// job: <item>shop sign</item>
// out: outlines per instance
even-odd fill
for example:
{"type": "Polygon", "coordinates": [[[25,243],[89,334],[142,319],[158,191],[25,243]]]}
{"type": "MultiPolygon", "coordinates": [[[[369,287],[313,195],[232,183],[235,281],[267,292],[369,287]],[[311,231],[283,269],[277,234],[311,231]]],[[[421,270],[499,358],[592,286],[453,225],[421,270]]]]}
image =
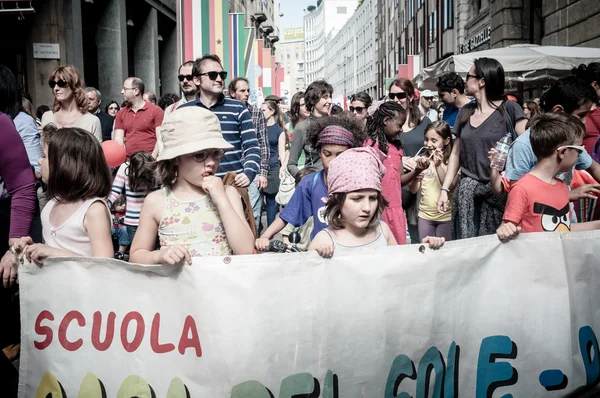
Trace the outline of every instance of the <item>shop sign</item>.
{"type": "Polygon", "coordinates": [[[33,43],[33,59],[60,59],[60,45],[57,43],[33,43]]]}
{"type": "Polygon", "coordinates": [[[475,34],[467,39],[463,45],[459,45],[459,54],[462,54],[470,52],[474,50],[483,44],[490,41],[491,33],[491,25],[487,25],[475,34]]]}

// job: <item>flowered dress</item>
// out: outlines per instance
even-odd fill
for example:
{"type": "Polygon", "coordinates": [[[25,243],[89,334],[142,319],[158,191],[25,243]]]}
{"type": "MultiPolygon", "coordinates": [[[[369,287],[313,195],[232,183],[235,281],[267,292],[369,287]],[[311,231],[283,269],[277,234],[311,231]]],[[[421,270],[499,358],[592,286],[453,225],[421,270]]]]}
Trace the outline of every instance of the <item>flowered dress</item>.
{"type": "Polygon", "coordinates": [[[161,249],[173,245],[183,245],[193,257],[210,256],[223,256],[232,254],[219,213],[209,194],[196,201],[182,201],[176,198],[171,190],[165,188],[166,203],[158,230],[161,249]]]}

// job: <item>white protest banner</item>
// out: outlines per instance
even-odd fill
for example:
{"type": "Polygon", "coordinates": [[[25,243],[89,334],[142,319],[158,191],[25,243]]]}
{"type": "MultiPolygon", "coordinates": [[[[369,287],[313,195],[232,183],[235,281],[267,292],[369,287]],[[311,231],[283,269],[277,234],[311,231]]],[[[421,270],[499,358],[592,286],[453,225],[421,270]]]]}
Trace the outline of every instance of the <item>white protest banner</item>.
{"type": "Polygon", "coordinates": [[[310,398],[403,397],[559,397],[594,387],[600,381],[600,354],[596,334],[600,328],[600,270],[597,259],[600,248],[600,232],[571,234],[548,233],[524,235],[504,245],[495,236],[447,243],[440,251],[420,250],[418,245],[337,254],[327,261],[312,253],[195,259],[193,266],[145,267],[102,259],[54,259],[41,268],[28,264],[20,268],[22,331],[20,397],[160,397],[310,398]]]}

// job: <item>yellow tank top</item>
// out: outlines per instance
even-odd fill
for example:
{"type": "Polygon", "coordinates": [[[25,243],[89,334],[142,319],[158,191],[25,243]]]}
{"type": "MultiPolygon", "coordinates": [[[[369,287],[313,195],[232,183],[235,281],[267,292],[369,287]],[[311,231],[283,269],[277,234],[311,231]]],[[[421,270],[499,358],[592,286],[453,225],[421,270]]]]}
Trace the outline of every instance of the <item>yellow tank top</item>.
{"type": "Polygon", "coordinates": [[[232,254],[219,213],[209,195],[195,201],[182,201],[177,199],[170,190],[165,188],[166,202],[162,218],[159,225],[158,232],[161,248],[173,245],[183,245],[193,257],[210,256],[223,256],[232,254]]]}

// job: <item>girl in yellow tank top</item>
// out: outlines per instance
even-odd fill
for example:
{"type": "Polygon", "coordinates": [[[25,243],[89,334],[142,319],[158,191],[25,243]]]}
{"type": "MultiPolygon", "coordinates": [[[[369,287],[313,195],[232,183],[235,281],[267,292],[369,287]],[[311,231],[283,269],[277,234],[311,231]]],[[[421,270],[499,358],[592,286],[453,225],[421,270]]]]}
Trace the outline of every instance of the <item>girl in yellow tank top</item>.
{"type": "Polygon", "coordinates": [[[191,265],[192,257],[219,256],[234,254],[252,254],[254,249],[254,238],[245,218],[240,197],[236,189],[230,186],[224,186],[222,180],[215,175],[225,151],[233,147],[223,138],[218,117],[202,107],[187,107],[176,111],[162,124],[159,130],[164,146],[158,157],[158,174],[165,188],[150,194],[146,197],[141,211],[139,227],[131,247],[130,261],[145,264],[177,264],[185,260],[191,265]],[[160,241],[160,250],[153,250],[157,235],[160,241]]]}

